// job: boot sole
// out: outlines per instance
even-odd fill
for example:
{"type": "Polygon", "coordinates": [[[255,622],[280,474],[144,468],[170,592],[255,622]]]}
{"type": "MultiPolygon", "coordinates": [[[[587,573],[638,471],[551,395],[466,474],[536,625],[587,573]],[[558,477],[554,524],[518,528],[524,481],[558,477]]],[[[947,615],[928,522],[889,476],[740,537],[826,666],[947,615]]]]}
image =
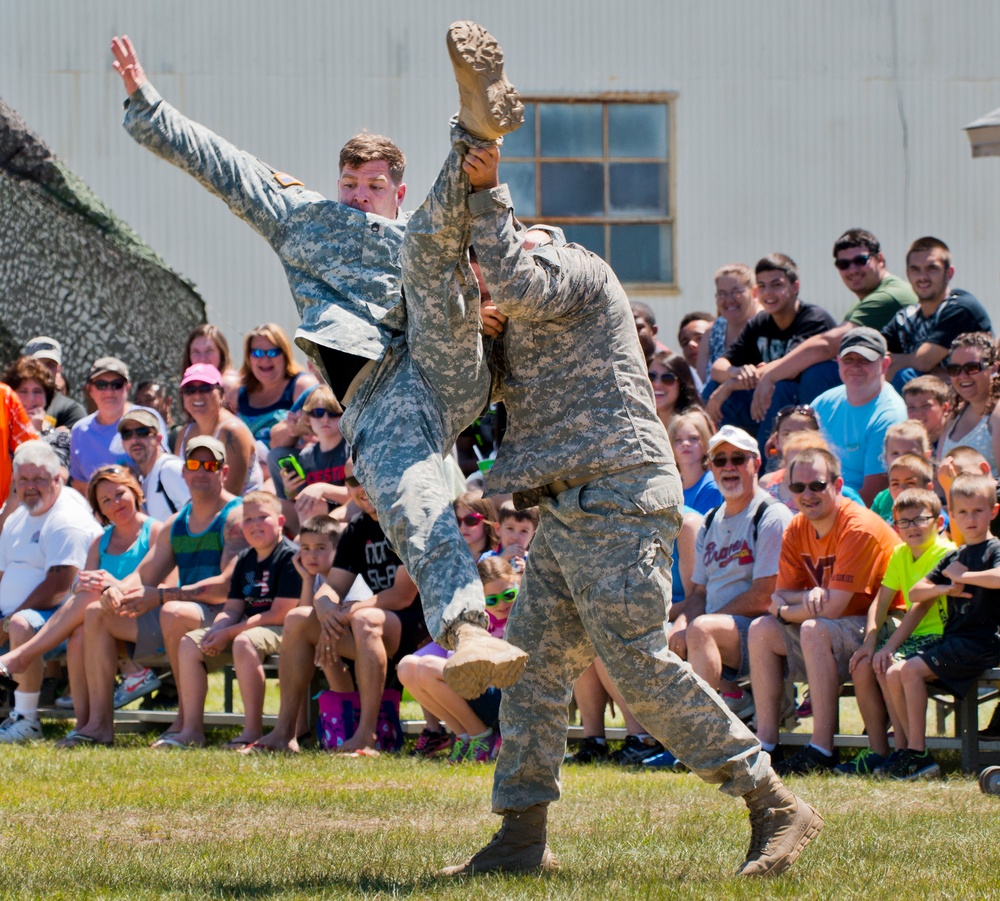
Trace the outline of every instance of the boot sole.
{"type": "Polygon", "coordinates": [[[459,124],[473,135],[491,141],[517,129],[523,124],[523,108],[516,90],[505,76],[503,65],[503,51],[494,37],[474,22],[462,21],[451,24],[447,37],[447,43],[460,93],[459,124]]]}
{"type": "Polygon", "coordinates": [[[817,811],[799,798],[799,803],[807,807],[810,813],[809,821],[791,849],[786,855],[774,861],[769,868],[749,872],[745,870],[741,871],[741,875],[756,876],[770,876],[777,875],[783,872],[795,862],[805,847],[818,836],[824,825],[824,820],[817,811]]]}
{"type": "Polygon", "coordinates": [[[470,660],[452,667],[446,662],[443,673],[446,682],[451,689],[467,700],[478,698],[491,686],[502,689],[510,687],[519,680],[529,656],[524,652],[512,647],[512,654],[506,659],[484,659],[470,660]]]}

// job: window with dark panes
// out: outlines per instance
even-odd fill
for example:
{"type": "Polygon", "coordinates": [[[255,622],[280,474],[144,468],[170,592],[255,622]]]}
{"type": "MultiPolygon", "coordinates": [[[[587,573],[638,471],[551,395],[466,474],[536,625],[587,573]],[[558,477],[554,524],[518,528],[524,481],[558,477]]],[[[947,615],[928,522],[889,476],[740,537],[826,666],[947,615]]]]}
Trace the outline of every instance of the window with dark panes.
{"type": "Polygon", "coordinates": [[[543,222],[562,227],[570,241],[582,244],[608,260],[622,282],[674,285],[672,198],[670,194],[670,98],[652,100],[526,100],[524,126],[504,139],[500,178],[510,186],[517,215],[524,223],[543,222]]]}

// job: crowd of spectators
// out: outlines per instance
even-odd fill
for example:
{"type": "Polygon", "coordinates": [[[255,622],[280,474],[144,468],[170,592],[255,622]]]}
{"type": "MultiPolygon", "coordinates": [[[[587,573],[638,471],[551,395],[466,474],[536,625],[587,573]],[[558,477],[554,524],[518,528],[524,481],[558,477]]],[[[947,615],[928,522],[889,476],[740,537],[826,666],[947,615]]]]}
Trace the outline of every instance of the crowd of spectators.
{"type": "MultiPolygon", "coordinates": [[[[720,267],[715,274],[716,315],[692,311],[681,319],[676,352],[660,342],[652,309],[638,302],[632,306],[657,405],[685,492],[682,525],[675,542],[668,644],[757,734],[781,774],[823,770],[911,779],[939,771],[923,740],[928,683],[962,695],[979,671],[1000,661],[1000,555],[989,529],[996,516],[998,358],[990,318],[971,293],[950,287],[954,271],[948,246],[930,236],[913,242],[905,259],[907,281],[890,274],[874,234],[852,228],[833,244],[834,264],[855,300],[842,322],[801,297],[797,264],[783,252],[720,267]],[[852,681],[871,746],[843,763],[834,742],[841,685],[852,681]],[[780,728],[796,715],[792,682],[807,685],[812,731],[809,744],[792,755],[779,744],[780,728]]],[[[0,684],[10,691],[10,716],[0,727],[0,744],[41,739],[40,706],[73,706],[77,722],[60,747],[114,743],[114,709],[174,687],[177,716],[153,747],[203,747],[207,675],[225,663],[234,665],[243,702],[245,728],[227,746],[243,752],[299,750],[309,689],[318,667],[332,689],[360,695],[357,729],[339,748],[342,753],[377,754],[377,722],[384,689],[406,687],[423,708],[426,725],[414,753],[476,763],[494,758],[500,742],[498,689],[468,702],[449,689],[441,673],[450,652],[429,640],[416,587],[381,530],[376,511],[353,474],[335,394],[293,359],[289,338],[268,322],[244,335],[242,368],[234,369],[225,335],[210,323],[194,330],[183,348],[178,403],[158,380],[132,387],[128,364],[110,355],[93,361],[78,402],[64,382],[61,341],[44,335],[29,340],[0,383],[0,435],[7,444],[0,480],[6,501],[0,519],[0,606],[9,646],[0,657],[0,684]],[[279,654],[280,705],[275,729],[264,734],[264,660],[279,654]]],[[[491,633],[502,637],[538,521],[538,511],[482,498],[482,472],[502,436],[503,408],[478,421],[449,462],[455,488],[454,514],[481,576],[491,633]]],[[[569,760],[673,767],[678,761],[641,727],[597,658],[575,687],[585,737],[569,760]],[[608,703],[623,714],[628,739],[612,754],[604,737],[608,703]]]]}

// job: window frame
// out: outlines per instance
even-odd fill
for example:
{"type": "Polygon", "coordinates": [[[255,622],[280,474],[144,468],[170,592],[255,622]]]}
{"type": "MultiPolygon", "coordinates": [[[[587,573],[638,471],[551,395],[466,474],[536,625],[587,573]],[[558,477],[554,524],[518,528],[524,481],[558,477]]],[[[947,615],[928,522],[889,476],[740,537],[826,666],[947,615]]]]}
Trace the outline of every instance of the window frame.
{"type": "MultiPolygon", "coordinates": [[[[680,293],[676,252],[677,240],[676,211],[676,92],[604,92],[586,95],[534,94],[520,96],[525,105],[534,104],[534,156],[510,156],[509,161],[516,164],[533,163],[534,170],[535,210],[542,210],[542,165],[556,163],[600,162],[603,172],[603,192],[604,214],[600,217],[547,216],[540,212],[534,219],[554,225],[575,225],[600,226],[603,231],[604,247],[609,251],[611,244],[610,229],[614,226],[643,225],[670,225],[671,281],[628,281],[622,278],[622,285],[631,292],[664,295],[676,295],[680,293]],[[596,104],[601,104],[603,149],[601,158],[591,157],[553,157],[541,155],[540,105],[545,104],[596,104]],[[610,157],[609,152],[609,107],[615,104],[646,105],[665,105],[667,113],[667,136],[666,159],[646,157],[610,157]],[[611,187],[610,166],[621,161],[640,163],[666,164],[668,203],[664,215],[643,217],[629,216],[620,218],[609,216],[611,187]]],[[[506,159],[501,148],[501,170],[506,159]]]]}

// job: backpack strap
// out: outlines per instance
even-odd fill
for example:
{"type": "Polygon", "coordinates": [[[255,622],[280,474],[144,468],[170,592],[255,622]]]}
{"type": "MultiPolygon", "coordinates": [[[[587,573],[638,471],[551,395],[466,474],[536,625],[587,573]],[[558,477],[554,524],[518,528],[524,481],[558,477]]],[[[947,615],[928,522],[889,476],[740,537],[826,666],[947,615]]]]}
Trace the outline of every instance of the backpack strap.
{"type": "Polygon", "coordinates": [[[752,521],[752,534],[754,542],[756,545],[759,525],[768,507],[780,501],[772,496],[768,495],[766,499],[762,501],[755,512],[752,521]]]}

